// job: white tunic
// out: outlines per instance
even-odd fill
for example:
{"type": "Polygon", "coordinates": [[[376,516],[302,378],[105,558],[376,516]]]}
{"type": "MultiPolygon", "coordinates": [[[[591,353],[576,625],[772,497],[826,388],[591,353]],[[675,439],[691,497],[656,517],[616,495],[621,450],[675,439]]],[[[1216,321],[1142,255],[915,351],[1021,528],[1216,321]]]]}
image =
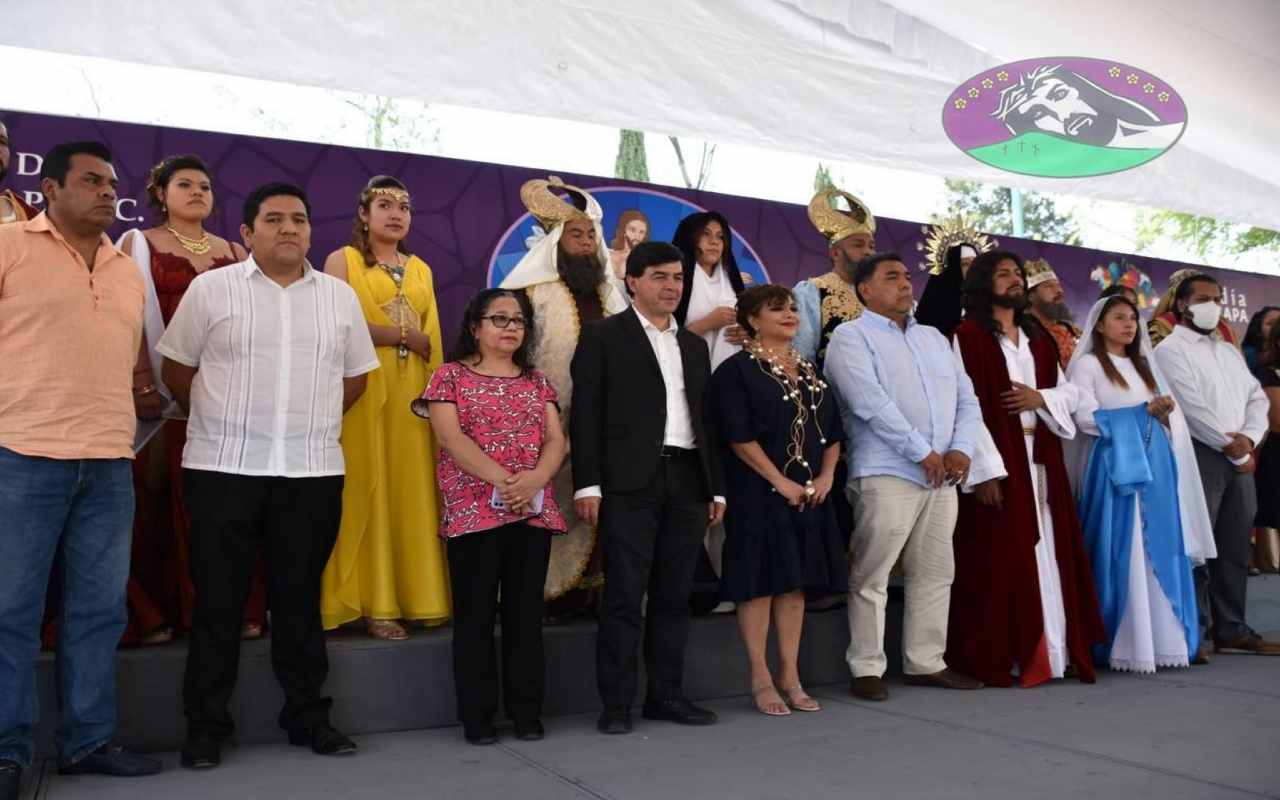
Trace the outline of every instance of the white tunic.
{"type": "MultiPolygon", "coordinates": [[[[1128,568],[1128,597],[1113,642],[1110,661],[1111,669],[1152,673],[1159,667],[1188,666],[1189,658],[1185,634],[1168,598],[1156,578],[1147,553],[1142,525],[1141,498],[1136,493],[1132,535],[1133,539],[1128,568]]],[[[1077,410],[1075,416],[1081,432],[1095,437],[1100,432],[1093,416],[1094,410],[1130,407],[1151,401],[1154,397],[1129,358],[1111,355],[1110,360],[1128,384],[1127,388],[1118,386],[1106,376],[1098,359],[1090,354],[1073,364],[1070,380],[1088,394],[1077,410]]],[[[1172,532],[1151,530],[1147,536],[1167,535],[1172,532]]]]}
{"type": "MultiPolygon", "coordinates": [[[[737,296],[723,266],[718,263],[710,277],[701,266],[695,266],[689,305],[686,314],[686,322],[697,321],[708,315],[718,307],[736,307],[737,296]]],[[[711,371],[714,371],[725,360],[739,351],[741,347],[729,343],[726,337],[727,326],[703,334],[710,352],[711,371]]]]}

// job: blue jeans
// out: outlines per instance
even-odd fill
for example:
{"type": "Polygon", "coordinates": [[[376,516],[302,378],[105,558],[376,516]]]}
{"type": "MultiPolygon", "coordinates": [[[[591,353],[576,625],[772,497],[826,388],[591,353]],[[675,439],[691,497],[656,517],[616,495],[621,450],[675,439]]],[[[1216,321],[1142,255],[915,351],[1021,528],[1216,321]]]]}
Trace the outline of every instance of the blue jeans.
{"type": "Polygon", "coordinates": [[[127,622],[126,597],[134,503],[129,459],[61,460],[27,456],[0,447],[0,758],[28,765],[33,756],[32,730],[39,716],[35,671],[48,580],[56,553],[61,555],[64,570],[58,626],[57,661],[61,722],[56,739],[62,764],[77,761],[113,737],[116,725],[115,652],[127,622]]]}

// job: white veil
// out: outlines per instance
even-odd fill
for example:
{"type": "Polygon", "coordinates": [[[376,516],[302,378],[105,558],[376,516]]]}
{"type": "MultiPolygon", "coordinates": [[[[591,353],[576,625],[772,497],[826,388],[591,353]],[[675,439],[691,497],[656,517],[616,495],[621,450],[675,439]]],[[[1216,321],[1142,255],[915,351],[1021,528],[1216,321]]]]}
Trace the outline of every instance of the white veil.
{"type": "MultiPolygon", "coordinates": [[[[1185,550],[1192,563],[1198,566],[1218,555],[1194,449],[1186,420],[1180,408],[1176,406],[1169,419],[1170,439],[1177,468],[1179,506],[1185,550]]],[[[1068,470],[1078,496],[1089,454],[1096,437],[1081,433],[1071,442],[1064,442],[1068,470]]],[[[1109,298],[1102,298],[1091,307],[1081,338],[1066,369],[1067,380],[1071,380],[1081,359],[1093,356],[1093,332],[1109,298]]],[[[1139,318],[1138,331],[1141,352],[1154,375],[1160,395],[1169,395],[1168,386],[1156,362],[1146,325],[1139,318]]]]}

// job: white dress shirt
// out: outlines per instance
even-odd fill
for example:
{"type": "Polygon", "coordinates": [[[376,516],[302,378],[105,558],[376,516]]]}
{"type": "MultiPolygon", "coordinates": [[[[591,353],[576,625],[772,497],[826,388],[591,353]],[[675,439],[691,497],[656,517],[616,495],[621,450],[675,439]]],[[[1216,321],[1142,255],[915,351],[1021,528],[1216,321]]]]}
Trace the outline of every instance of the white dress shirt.
{"type": "MultiPolygon", "coordinates": [[[[683,372],[683,363],[677,336],[678,326],[674,317],[669,317],[666,329],[659,329],[633,306],[628,313],[634,313],[639,320],[657,359],[665,386],[666,412],[663,446],[691,449],[698,447],[688,401],[683,372]]],[[[582,488],[574,493],[574,500],[602,496],[601,486],[595,485],[582,488]]],[[[717,495],[713,498],[716,503],[725,504],[725,498],[717,495]]]]}
{"type": "Polygon", "coordinates": [[[198,370],[191,388],[188,430],[182,465],[188,468],[235,474],[295,478],[344,475],[344,460],[339,442],[343,413],[343,380],[379,368],[376,353],[356,294],[345,282],[305,266],[302,278],[283,288],[264,274],[252,257],[243,262],[201,274],[191,284],[156,348],[164,357],[198,370]]]}
{"type": "MultiPolygon", "coordinates": [[[[1232,443],[1228,433],[1240,432],[1257,445],[1268,430],[1269,402],[1257,379],[1252,375],[1240,351],[1232,345],[1198,333],[1183,325],[1178,325],[1154,350],[1155,358],[1171,394],[1185,415],[1192,438],[1218,451],[1232,443]]],[[[1249,456],[1231,460],[1237,464],[1247,463],[1249,456]]]]}

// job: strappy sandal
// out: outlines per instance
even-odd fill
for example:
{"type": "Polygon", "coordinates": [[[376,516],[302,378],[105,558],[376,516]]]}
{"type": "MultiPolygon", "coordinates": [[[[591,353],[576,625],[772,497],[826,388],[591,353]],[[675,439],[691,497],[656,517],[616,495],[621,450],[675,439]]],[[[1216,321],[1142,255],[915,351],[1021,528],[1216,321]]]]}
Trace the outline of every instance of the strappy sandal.
{"type": "Polygon", "coordinates": [[[370,636],[387,641],[402,641],[409,639],[409,633],[398,621],[387,619],[368,619],[367,624],[367,630],[370,636]]]}
{"type": "Polygon", "coordinates": [[[770,684],[753,689],[752,692],[753,702],[757,711],[768,716],[786,716],[792,713],[786,702],[779,695],[779,701],[775,703],[762,703],[760,698],[762,694],[772,691],[777,695],[777,690],[774,685],[770,684]]]}
{"type": "Polygon", "coordinates": [[[785,699],[786,704],[793,710],[805,712],[816,712],[821,710],[820,704],[805,692],[803,688],[800,684],[796,684],[795,686],[781,689],[782,695],[785,699]]]}
{"type": "Polygon", "coordinates": [[[264,632],[263,625],[256,623],[244,623],[242,627],[242,640],[255,640],[261,638],[264,632]]]}

